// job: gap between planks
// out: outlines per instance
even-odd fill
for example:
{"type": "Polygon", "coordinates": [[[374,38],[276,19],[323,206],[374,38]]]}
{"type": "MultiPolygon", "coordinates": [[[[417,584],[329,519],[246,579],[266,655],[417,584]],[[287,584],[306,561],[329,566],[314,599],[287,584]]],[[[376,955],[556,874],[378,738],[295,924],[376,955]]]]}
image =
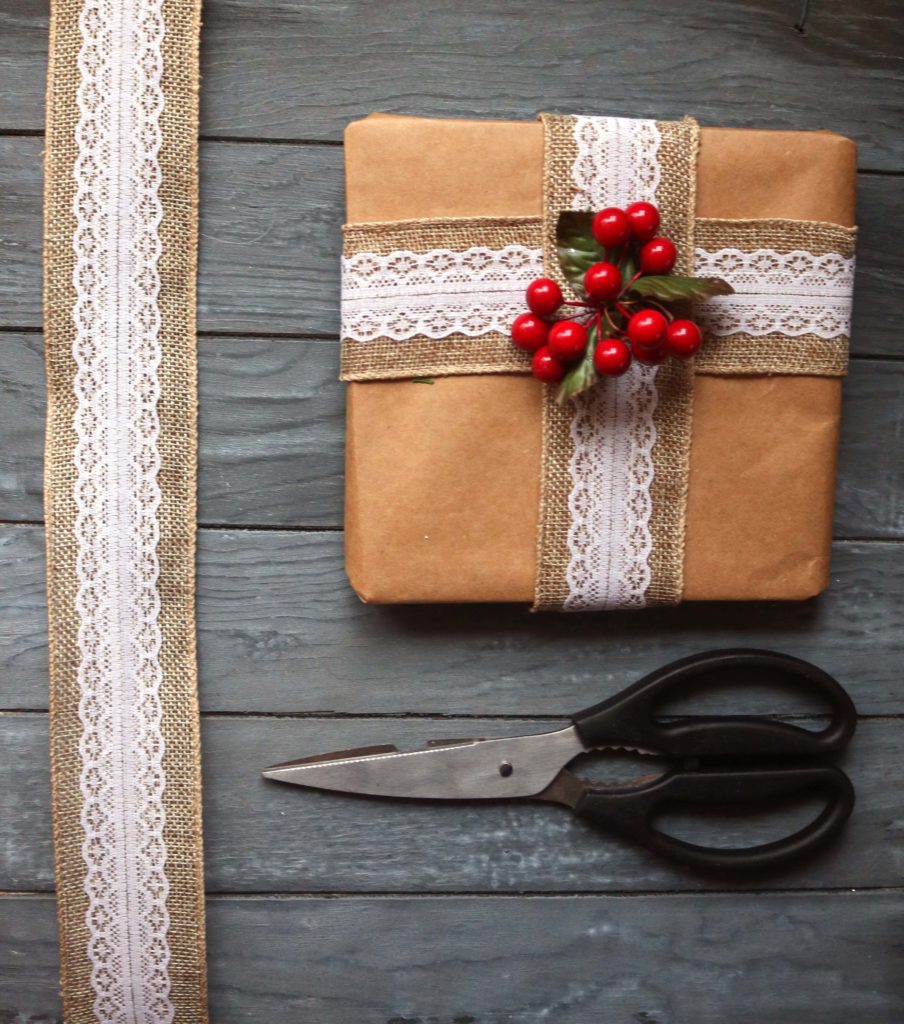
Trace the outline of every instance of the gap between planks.
{"type": "MultiPolygon", "coordinates": [[[[207,522],[197,522],[197,529],[210,532],[263,533],[282,533],[290,535],[332,535],[341,536],[344,531],[341,525],[318,526],[306,525],[264,524],[252,524],[244,523],[238,524],[207,522]]],[[[894,546],[904,544],[904,537],[889,538],[865,536],[861,537],[839,537],[832,537],[832,545],[879,545],[894,546]]],[[[43,528],[45,524],[43,519],[27,520],[0,520],[0,527],[23,528],[43,528]]]]}
{"type": "MultiPolygon", "coordinates": [[[[207,143],[235,145],[282,146],[291,147],[342,148],[344,144],[342,140],[334,139],[299,138],[272,138],[264,136],[254,137],[201,133],[198,142],[207,143]]],[[[44,129],[22,129],[0,128],[0,138],[44,138],[45,134],[44,129]]],[[[863,167],[857,167],[857,175],[864,175],[895,177],[904,176],[904,169],[890,169],[863,167]]]]}
{"type": "MultiPolygon", "coordinates": [[[[269,342],[302,342],[333,345],[339,345],[341,340],[338,335],[318,332],[206,330],[197,332],[198,341],[215,340],[254,341],[269,342]]],[[[888,353],[880,355],[851,352],[848,359],[853,362],[879,362],[896,363],[904,361],[904,353],[888,353]]],[[[0,337],[5,334],[16,335],[28,334],[33,335],[43,335],[43,328],[39,326],[20,326],[0,325],[0,337]]]]}
{"type": "MultiPolygon", "coordinates": [[[[555,726],[570,720],[566,713],[560,716],[508,713],[480,713],[396,712],[340,712],[314,710],[301,712],[233,711],[204,711],[200,713],[201,720],[227,720],[245,721],[250,720],[327,721],[365,721],[369,720],[435,722],[457,721],[502,722],[555,726]]],[[[767,716],[785,722],[802,721],[815,723],[832,720],[832,714],[798,712],[767,716]]],[[[45,718],[48,713],[48,708],[0,708],[0,717],[45,718]]],[[[859,722],[896,722],[904,720],[904,713],[862,713],[857,716],[859,722]]],[[[660,719],[664,722],[683,719],[682,715],[663,715],[660,719]]]]}
{"type": "MultiPolygon", "coordinates": [[[[656,897],[676,899],[767,895],[774,896],[809,896],[875,894],[898,895],[904,894],[904,886],[845,886],[839,887],[805,888],[784,887],[768,888],[721,889],[609,890],[591,890],[570,892],[534,890],[507,892],[492,890],[470,890],[435,892],[408,890],[392,890],[361,892],[341,891],[284,892],[264,890],[257,892],[235,892],[221,891],[205,893],[206,902],[227,901],[250,901],[361,900],[377,901],[403,899],[430,901],[489,898],[507,900],[534,899],[563,901],[581,899],[629,899],[656,897]]],[[[45,899],[54,895],[54,890],[0,890],[0,899],[45,899]]]]}

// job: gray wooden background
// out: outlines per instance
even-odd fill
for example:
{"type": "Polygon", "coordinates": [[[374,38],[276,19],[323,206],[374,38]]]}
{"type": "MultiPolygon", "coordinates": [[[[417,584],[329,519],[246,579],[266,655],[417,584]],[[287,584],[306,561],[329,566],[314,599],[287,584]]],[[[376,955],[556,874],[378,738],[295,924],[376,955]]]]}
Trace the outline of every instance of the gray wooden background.
{"type": "MultiPolygon", "coordinates": [[[[444,0],[207,0],[202,45],[201,430],[199,617],[212,1020],[217,1024],[502,1024],[882,1024],[904,1020],[904,605],[904,370],[899,282],[904,274],[904,43],[899,0],[813,0],[802,32],[798,0],[444,0]],[[860,144],[859,251],[853,364],[846,385],[832,588],[822,599],[797,605],[707,605],[634,615],[536,618],[516,607],[366,608],[351,595],[341,571],[343,392],[336,380],[339,226],[342,216],[342,128],[368,111],[528,118],[541,109],[668,117],[693,112],[705,124],[839,130],[860,144]],[[858,788],[859,806],[842,843],[814,862],[755,887],[688,875],[617,841],[603,841],[553,808],[404,806],[348,799],[264,784],[256,772],[266,762],[363,742],[539,729],[679,654],[735,643],[776,647],[817,661],[850,687],[863,718],[846,764],[858,788]]],[[[47,678],[41,490],[43,383],[40,272],[42,119],[47,28],[47,0],[0,1],[0,658],[0,1023],[59,1021],[47,767],[47,678]]],[[[804,711],[751,692],[742,706],[773,711],[804,711]]]]}

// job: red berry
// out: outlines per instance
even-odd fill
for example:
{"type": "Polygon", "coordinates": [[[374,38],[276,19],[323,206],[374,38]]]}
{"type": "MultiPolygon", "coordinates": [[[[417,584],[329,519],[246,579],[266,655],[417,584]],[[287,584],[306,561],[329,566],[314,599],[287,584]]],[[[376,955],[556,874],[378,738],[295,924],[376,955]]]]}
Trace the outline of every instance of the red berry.
{"type": "Polygon", "coordinates": [[[594,366],[599,374],[609,376],[619,376],[626,372],[632,362],[632,355],[629,346],[623,341],[617,338],[606,338],[599,342],[594,351],[594,366]]]}
{"type": "Polygon", "coordinates": [[[587,270],[584,276],[584,286],[589,299],[602,303],[612,301],[621,292],[622,282],[621,270],[614,264],[606,262],[601,262],[593,265],[587,270]]]}
{"type": "Polygon", "coordinates": [[[627,240],[630,234],[630,222],[625,212],[619,208],[609,207],[598,212],[595,216],[592,223],[592,234],[599,244],[607,248],[615,248],[623,245],[627,240]]]}
{"type": "Polygon", "coordinates": [[[551,353],[548,347],[542,347],[534,354],[531,365],[532,373],[535,378],[545,383],[556,383],[562,380],[567,370],[566,366],[551,353]]]}
{"type": "Polygon", "coordinates": [[[553,356],[562,361],[572,361],[580,357],[585,353],[587,345],[587,332],[583,325],[575,321],[564,320],[556,322],[550,329],[547,344],[553,356]]]}
{"type": "Polygon", "coordinates": [[[539,278],[530,283],[526,290],[527,303],[530,310],[540,317],[550,317],[561,305],[563,301],[563,296],[559,285],[553,280],[549,278],[539,278]]]}
{"type": "Polygon", "coordinates": [[[666,237],[654,238],[643,245],[639,253],[639,262],[640,270],[646,274],[660,275],[667,274],[671,271],[675,264],[677,253],[675,245],[666,237]]]}
{"type": "Polygon", "coordinates": [[[638,312],[633,315],[628,323],[627,332],[632,345],[650,348],[656,347],[665,340],[667,328],[667,322],[665,317],[656,310],[646,309],[638,312]]]}
{"type": "Polygon", "coordinates": [[[667,328],[666,347],[669,353],[679,358],[688,358],[694,355],[700,347],[703,339],[701,330],[697,324],[690,320],[684,319],[674,320],[667,328]]]}
{"type": "Polygon", "coordinates": [[[659,226],[660,218],[658,210],[653,204],[641,201],[630,204],[625,211],[630,223],[632,236],[638,242],[646,242],[654,236],[659,226]]]}
{"type": "Polygon", "coordinates": [[[533,313],[525,313],[518,316],[512,324],[511,336],[515,345],[530,353],[536,352],[540,348],[545,345],[549,331],[549,325],[533,313]]]}
{"type": "Polygon", "coordinates": [[[649,365],[657,365],[663,362],[669,354],[665,345],[661,344],[653,347],[637,345],[633,350],[634,357],[640,362],[649,365]]]}

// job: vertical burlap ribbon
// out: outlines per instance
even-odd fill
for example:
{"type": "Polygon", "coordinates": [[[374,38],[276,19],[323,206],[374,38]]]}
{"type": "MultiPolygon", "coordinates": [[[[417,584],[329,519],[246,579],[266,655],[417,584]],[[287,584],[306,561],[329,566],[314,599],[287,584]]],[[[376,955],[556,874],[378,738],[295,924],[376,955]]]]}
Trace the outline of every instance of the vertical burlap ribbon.
{"type": "MultiPolygon", "coordinates": [[[[641,368],[562,405],[555,404],[554,389],[546,390],[535,608],[576,610],[678,603],[682,596],[685,519],[692,409],[693,367],[686,361],[671,360],[657,368],[641,368]],[[576,482],[581,460],[609,461],[613,452],[577,451],[577,439],[583,429],[609,419],[607,443],[620,447],[650,448],[646,468],[623,453],[622,479],[598,478],[582,493],[576,482]],[[598,519],[611,513],[610,521],[595,524],[588,506],[603,498],[608,507],[594,510],[598,519]],[[644,411],[652,418],[644,432],[637,424],[644,411]],[[603,541],[608,550],[591,551],[603,541]]],[[[677,273],[691,273],[694,249],[695,183],[699,128],[691,118],[678,122],[628,122],[617,119],[542,115],[545,134],[544,175],[544,254],[546,274],[565,284],[556,256],[556,223],[562,210],[623,206],[637,198],[655,202],[662,215],[661,233],[672,239],[678,248],[677,273]],[[593,146],[621,148],[598,166],[593,166],[593,146]],[[649,126],[649,153],[644,152],[643,125],[649,126]],[[581,152],[582,137],[591,153],[581,152]],[[615,171],[610,179],[600,171],[615,171]]],[[[609,466],[583,466],[584,476],[609,472],[609,466]]]]}
{"type": "Polygon", "coordinates": [[[48,395],[45,477],[54,838],[64,1014],[68,1024],[193,1024],[207,1020],[194,606],[196,451],[195,291],[197,235],[198,0],[52,0],[45,168],[45,331],[48,395]]]}

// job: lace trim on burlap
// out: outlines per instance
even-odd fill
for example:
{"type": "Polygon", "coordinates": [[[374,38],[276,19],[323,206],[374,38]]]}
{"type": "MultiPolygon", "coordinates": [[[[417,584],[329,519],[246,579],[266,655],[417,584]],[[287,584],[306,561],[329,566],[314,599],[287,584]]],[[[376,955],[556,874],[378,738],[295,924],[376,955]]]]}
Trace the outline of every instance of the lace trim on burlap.
{"type": "Polygon", "coordinates": [[[515,219],[463,219],[360,225],[346,228],[342,273],[341,378],[348,380],[384,379],[447,373],[523,372],[530,366],[526,356],[510,343],[511,322],[526,308],[524,295],[527,285],[543,271],[538,219],[515,219]]]}
{"type": "MultiPolygon", "coordinates": [[[[555,402],[553,389],[546,389],[535,609],[577,610],[642,607],[651,603],[673,603],[680,600],[683,575],[683,543],[690,430],[691,368],[684,363],[651,368],[634,365],[625,377],[605,382],[562,407],[555,402]]],[[[644,200],[657,203],[663,214],[663,229],[678,245],[680,268],[688,268],[692,247],[697,128],[693,121],[669,123],[623,119],[542,115],[545,135],[544,196],[546,274],[565,284],[555,254],[555,227],[560,212],[569,209],[592,209],[644,200]]]]}

